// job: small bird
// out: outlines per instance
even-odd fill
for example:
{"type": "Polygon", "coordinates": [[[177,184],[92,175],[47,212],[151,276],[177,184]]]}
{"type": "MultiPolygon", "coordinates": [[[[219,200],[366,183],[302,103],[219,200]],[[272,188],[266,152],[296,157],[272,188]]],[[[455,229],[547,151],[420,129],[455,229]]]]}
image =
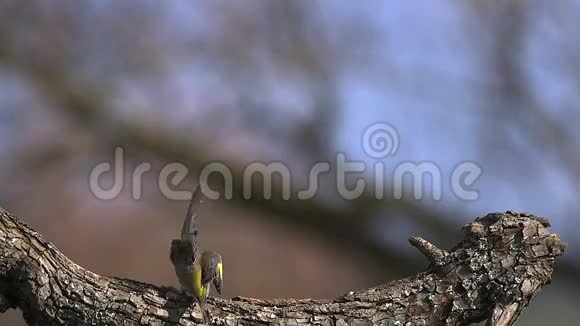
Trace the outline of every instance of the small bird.
{"type": "Polygon", "coordinates": [[[198,230],[196,224],[199,213],[199,208],[205,197],[200,189],[202,187],[197,187],[192,197],[182,229],[181,234],[181,239],[176,239],[172,241],[171,246],[170,259],[173,265],[182,290],[187,294],[195,297],[199,305],[205,323],[209,321],[210,317],[208,312],[205,308],[205,303],[210,291],[210,284],[212,282],[217,292],[221,294],[223,278],[223,267],[222,258],[220,254],[216,252],[206,251],[200,255],[198,249],[198,230]]]}

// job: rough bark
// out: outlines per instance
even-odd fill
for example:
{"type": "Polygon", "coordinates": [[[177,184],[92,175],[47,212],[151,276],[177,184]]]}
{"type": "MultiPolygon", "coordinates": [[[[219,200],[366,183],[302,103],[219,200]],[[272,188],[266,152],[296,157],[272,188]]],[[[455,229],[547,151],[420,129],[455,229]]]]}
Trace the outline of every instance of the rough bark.
{"type": "MultiPolygon", "coordinates": [[[[555,257],[562,255],[566,246],[557,235],[548,232],[549,221],[529,214],[509,211],[505,213],[495,213],[479,218],[464,227],[465,238],[449,253],[416,236],[409,240],[430,262],[428,270],[411,277],[361,291],[354,291],[334,300],[287,299],[263,300],[238,297],[228,300],[211,297],[207,305],[214,325],[462,325],[488,320],[488,325],[512,325],[530,302],[551,279],[555,257]]],[[[72,262],[38,234],[0,207],[0,313],[10,308],[19,308],[30,325],[157,325],[168,324],[195,325],[201,322],[202,315],[192,300],[174,288],[157,286],[130,280],[98,275],[86,270],[72,262]]]]}

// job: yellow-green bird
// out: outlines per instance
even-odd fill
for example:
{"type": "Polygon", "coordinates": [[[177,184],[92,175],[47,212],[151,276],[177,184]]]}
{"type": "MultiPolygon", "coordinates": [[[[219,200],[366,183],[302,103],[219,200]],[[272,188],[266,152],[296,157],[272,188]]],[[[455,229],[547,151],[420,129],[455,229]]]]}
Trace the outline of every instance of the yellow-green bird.
{"type": "Polygon", "coordinates": [[[172,240],[170,258],[183,291],[196,298],[203,316],[204,322],[209,321],[209,315],[204,305],[207,298],[210,292],[210,283],[213,283],[218,293],[221,293],[223,278],[223,267],[222,258],[219,253],[208,251],[204,252],[200,255],[198,251],[198,240],[197,218],[199,214],[199,208],[204,199],[200,186],[198,186],[192,197],[182,229],[181,234],[181,239],[172,240]]]}

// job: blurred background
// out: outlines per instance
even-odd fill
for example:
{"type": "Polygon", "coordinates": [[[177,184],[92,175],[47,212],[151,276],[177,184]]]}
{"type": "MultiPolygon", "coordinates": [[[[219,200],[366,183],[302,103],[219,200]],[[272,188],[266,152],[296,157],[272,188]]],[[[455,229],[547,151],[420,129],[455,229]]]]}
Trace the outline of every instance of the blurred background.
{"type": "MultiPolygon", "coordinates": [[[[188,204],[187,200],[169,200],[160,190],[157,177],[165,164],[179,161],[191,170],[186,180],[171,187],[177,190],[192,190],[202,167],[209,162],[225,162],[234,172],[234,200],[208,204],[200,221],[202,247],[222,252],[225,263],[224,296],[328,298],[416,273],[426,267],[426,260],[406,243],[409,235],[419,235],[447,249],[461,240],[461,226],[486,213],[511,209],[547,216],[570,248],[556,266],[554,278],[521,319],[520,325],[576,325],[580,320],[578,221],[580,177],[579,123],[580,55],[580,1],[544,1],[366,1],[362,4],[351,1],[85,1],[0,0],[0,205],[20,217],[75,262],[95,272],[162,285],[177,285],[168,256],[170,241],[177,236],[188,204]],[[241,171],[248,162],[284,162],[292,171],[292,193],[305,188],[310,168],[319,161],[333,161],[340,151],[350,159],[392,167],[404,162],[433,162],[442,169],[445,185],[456,164],[473,161],[484,171],[472,188],[479,192],[478,200],[464,201],[444,186],[441,200],[414,200],[411,187],[398,201],[389,191],[378,201],[371,190],[354,200],[341,200],[331,175],[321,177],[319,193],[310,200],[281,200],[279,182],[274,184],[272,200],[264,200],[259,186],[251,200],[241,200],[241,171]],[[113,161],[116,146],[124,148],[124,188],[113,200],[96,199],[89,187],[89,174],[98,163],[113,161]],[[401,142],[397,154],[380,160],[365,155],[360,140],[365,128],[380,120],[395,127],[401,142]],[[134,200],[131,173],[143,161],[153,165],[143,179],[141,200],[134,200]]],[[[0,315],[1,325],[23,325],[20,311],[0,315]]],[[[103,177],[103,189],[112,186],[112,176],[103,177]]],[[[374,175],[365,173],[369,185],[374,175]]]]}

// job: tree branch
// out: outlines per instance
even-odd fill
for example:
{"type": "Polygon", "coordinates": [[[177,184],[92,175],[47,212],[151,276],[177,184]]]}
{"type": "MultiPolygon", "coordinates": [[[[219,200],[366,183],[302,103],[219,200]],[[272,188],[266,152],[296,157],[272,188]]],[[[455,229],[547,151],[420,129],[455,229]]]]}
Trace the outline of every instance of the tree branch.
{"type": "MultiPolygon", "coordinates": [[[[428,270],[411,277],[362,291],[354,291],[334,300],[287,299],[265,300],[237,297],[230,300],[210,298],[207,306],[214,325],[313,325],[399,325],[409,323],[413,325],[464,325],[488,319],[488,325],[512,325],[528,304],[551,279],[555,258],[562,254],[566,246],[557,235],[548,232],[548,221],[528,214],[511,212],[490,214],[464,227],[465,237],[452,251],[446,252],[417,237],[411,240],[429,259],[431,264],[428,270]]],[[[158,325],[167,324],[194,325],[201,323],[202,314],[190,298],[171,287],[160,287],[131,280],[98,275],[86,270],[72,262],[38,234],[0,207],[0,313],[12,308],[20,308],[27,322],[32,325],[77,325],[82,324],[117,325],[158,325]]]]}

